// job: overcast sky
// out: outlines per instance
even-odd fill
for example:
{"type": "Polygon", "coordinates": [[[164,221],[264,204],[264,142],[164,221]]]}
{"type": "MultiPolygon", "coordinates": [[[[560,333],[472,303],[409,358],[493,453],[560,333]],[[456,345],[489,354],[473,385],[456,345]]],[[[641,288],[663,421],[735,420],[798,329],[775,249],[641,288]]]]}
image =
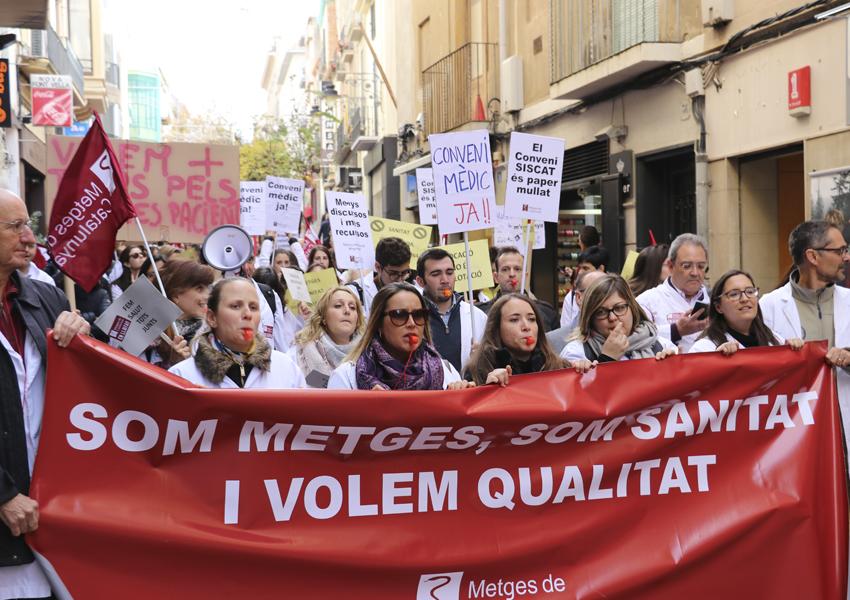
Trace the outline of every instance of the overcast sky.
{"type": "Polygon", "coordinates": [[[294,46],[305,33],[307,19],[318,14],[319,0],[236,0],[232,2],[212,2],[204,0],[113,0],[109,2],[110,18],[116,25],[116,40],[127,69],[151,70],[161,68],[174,95],[194,113],[214,112],[223,115],[244,131],[249,131],[254,117],[265,109],[265,93],[260,86],[267,55],[276,37],[280,37],[285,48],[294,46]]]}

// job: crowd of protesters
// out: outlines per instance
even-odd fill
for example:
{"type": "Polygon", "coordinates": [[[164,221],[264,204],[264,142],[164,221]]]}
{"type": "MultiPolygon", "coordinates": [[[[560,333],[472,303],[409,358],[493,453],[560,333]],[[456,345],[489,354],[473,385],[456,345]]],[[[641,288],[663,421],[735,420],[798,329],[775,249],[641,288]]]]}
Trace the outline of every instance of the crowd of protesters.
{"type": "Polygon", "coordinates": [[[373,270],[343,272],[337,268],[330,239],[307,250],[294,235],[275,250],[253,257],[235,273],[224,274],[205,264],[200,247],[156,244],[149,250],[137,244],[118,245],[113,265],[90,293],[76,287],[77,311],[71,311],[62,290],[62,274],[50,263],[38,268],[38,250],[25,204],[16,195],[0,190],[0,391],[3,395],[0,428],[17,436],[0,447],[0,562],[27,583],[27,594],[50,590],[40,579],[22,535],[38,528],[38,507],[28,495],[44,400],[47,329],[51,327],[61,348],[79,333],[109,340],[94,324],[95,319],[139,278],[161,276],[165,294],[181,312],[162,339],[138,357],[198,385],[213,388],[317,388],[363,390],[444,390],[486,385],[508,386],[513,376],[570,369],[586,374],[603,363],[646,358],[661,360],[678,353],[718,352],[729,356],[752,347],[786,345],[799,350],[805,340],[827,340],[826,363],[839,368],[850,367],[850,290],[842,287],[850,256],[842,230],[830,221],[807,221],[794,228],[787,243],[794,266],[777,289],[763,295],[750,274],[736,269],[719,276],[710,291],[706,284],[709,251],[703,238],[689,233],[642,250],[630,281],[608,271],[609,254],[593,228],[586,228],[572,287],[558,316],[557,309],[521,286],[523,255],[514,247],[500,247],[491,253],[495,288],[477,304],[456,291],[455,263],[451,254],[434,247],[421,254],[412,269],[410,247],[400,238],[383,238],[377,245],[373,270]],[[292,301],[282,272],[286,267],[306,271],[333,269],[338,281],[313,305],[292,301]]]}

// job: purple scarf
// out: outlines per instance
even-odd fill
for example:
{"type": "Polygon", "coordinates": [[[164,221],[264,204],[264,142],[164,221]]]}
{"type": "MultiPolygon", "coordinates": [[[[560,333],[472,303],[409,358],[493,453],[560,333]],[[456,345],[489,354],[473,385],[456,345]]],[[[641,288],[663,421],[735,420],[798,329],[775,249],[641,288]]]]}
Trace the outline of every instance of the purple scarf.
{"type": "Polygon", "coordinates": [[[389,354],[377,338],[373,340],[356,361],[356,377],[358,389],[370,390],[377,384],[386,389],[395,390],[443,390],[444,371],[441,357],[431,344],[423,341],[408,362],[406,370],[404,364],[389,354]]]}

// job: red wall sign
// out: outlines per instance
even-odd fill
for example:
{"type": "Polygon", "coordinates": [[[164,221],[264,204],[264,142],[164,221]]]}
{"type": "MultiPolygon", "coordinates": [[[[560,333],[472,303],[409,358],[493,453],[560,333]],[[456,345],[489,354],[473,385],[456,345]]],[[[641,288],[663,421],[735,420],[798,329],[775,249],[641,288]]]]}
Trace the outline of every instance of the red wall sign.
{"type": "Polygon", "coordinates": [[[807,66],[788,73],[788,102],[789,114],[792,116],[809,115],[811,110],[811,67],[807,66]]]}

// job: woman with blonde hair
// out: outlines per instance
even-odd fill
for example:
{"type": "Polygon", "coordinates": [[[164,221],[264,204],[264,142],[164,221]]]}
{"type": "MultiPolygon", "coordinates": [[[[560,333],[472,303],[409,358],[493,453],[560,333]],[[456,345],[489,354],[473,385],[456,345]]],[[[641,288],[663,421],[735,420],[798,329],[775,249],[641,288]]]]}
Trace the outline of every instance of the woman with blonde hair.
{"type": "Polygon", "coordinates": [[[365,332],[363,336],[343,363],[333,371],[327,389],[394,390],[427,390],[460,389],[475,385],[462,380],[453,366],[442,358],[432,344],[428,322],[428,311],[423,298],[415,287],[406,283],[392,283],[382,287],[374,299],[365,332]]]}
{"type": "Polygon", "coordinates": [[[646,358],[655,358],[659,360],[677,353],[676,347],[671,341],[659,336],[656,325],[650,320],[637,302],[627,282],[618,274],[608,274],[595,282],[584,292],[577,334],[561,351],[561,357],[571,361],[588,360],[594,363],[646,358]]]}
{"type": "Polygon", "coordinates": [[[326,388],[331,374],[344,360],[357,344],[364,328],[364,318],[361,304],[358,297],[349,287],[337,286],[327,290],[318,301],[305,327],[296,335],[295,340],[288,353],[301,370],[309,387],[318,388],[326,388]]]}

